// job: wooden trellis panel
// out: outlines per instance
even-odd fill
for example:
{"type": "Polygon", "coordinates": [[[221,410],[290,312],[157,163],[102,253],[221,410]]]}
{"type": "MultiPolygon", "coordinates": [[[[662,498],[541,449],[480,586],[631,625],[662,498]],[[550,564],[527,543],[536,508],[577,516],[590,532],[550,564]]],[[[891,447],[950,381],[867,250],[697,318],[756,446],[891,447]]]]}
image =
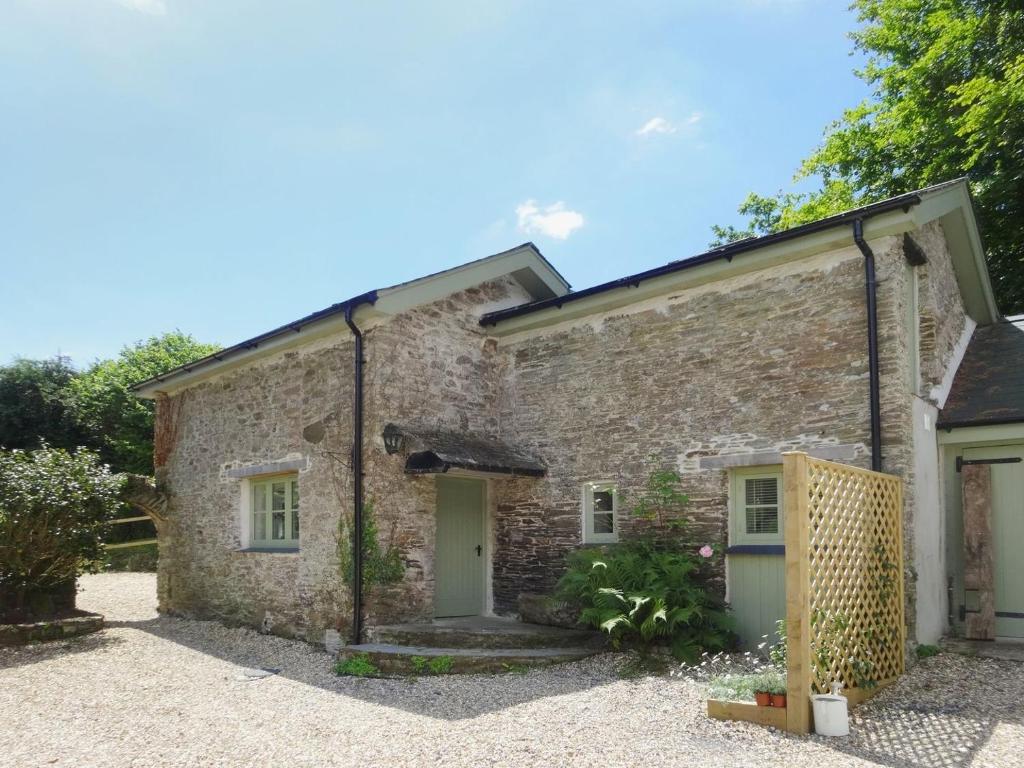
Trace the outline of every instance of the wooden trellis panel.
{"type": "Polygon", "coordinates": [[[904,672],[905,637],[902,523],[902,483],[898,477],[808,457],[802,453],[784,454],[784,467],[788,657],[788,731],[807,732],[810,726],[809,694],[828,692],[831,681],[840,681],[853,702],[863,700],[904,672]]]}

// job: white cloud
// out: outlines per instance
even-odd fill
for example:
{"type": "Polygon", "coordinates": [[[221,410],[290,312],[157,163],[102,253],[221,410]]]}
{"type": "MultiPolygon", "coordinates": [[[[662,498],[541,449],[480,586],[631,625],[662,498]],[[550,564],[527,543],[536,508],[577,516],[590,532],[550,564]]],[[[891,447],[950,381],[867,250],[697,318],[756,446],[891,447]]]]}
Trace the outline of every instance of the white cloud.
{"type": "Polygon", "coordinates": [[[152,15],[165,15],[168,10],[163,0],[114,0],[120,5],[131,10],[152,15]]]}
{"type": "Polygon", "coordinates": [[[682,128],[692,127],[701,121],[703,116],[701,112],[695,111],[682,121],[674,123],[663,117],[659,116],[654,117],[649,120],[635,132],[637,136],[649,136],[658,134],[663,135],[673,134],[682,128]]]}
{"type": "Polygon", "coordinates": [[[542,208],[531,198],[516,207],[517,223],[520,230],[528,234],[542,234],[556,239],[565,240],[576,230],[584,226],[584,216],[577,211],[567,210],[564,202],[560,201],[542,208]]]}
{"type": "Polygon", "coordinates": [[[645,136],[655,134],[672,134],[678,129],[664,117],[654,117],[648,121],[639,129],[635,132],[639,136],[645,136]]]}

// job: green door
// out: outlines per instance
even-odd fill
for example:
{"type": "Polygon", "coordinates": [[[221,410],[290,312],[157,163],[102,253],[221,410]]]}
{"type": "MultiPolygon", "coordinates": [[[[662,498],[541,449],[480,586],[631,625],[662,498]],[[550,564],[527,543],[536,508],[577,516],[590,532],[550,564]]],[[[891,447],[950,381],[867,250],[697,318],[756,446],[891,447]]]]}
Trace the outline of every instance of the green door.
{"type": "Polygon", "coordinates": [[[484,611],[484,521],[485,485],[483,481],[470,479],[439,477],[437,481],[437,500],[435,554],[435,617],[445,617],[479,615],[484,611]]]}
{"type": "MultiPolygon", "coordinates": [[[[992,532],[994,563],[994,580],[993,587],[996,617],[995,630],[996,637],[1024,637],[1024,558],[1021,553],[1024,543],[1024,461],[1014,463],[991,463],[992,493],[992,532]]],[[[964,449],[964,460],[1024,459],[1024,445],[964,449]]]]}

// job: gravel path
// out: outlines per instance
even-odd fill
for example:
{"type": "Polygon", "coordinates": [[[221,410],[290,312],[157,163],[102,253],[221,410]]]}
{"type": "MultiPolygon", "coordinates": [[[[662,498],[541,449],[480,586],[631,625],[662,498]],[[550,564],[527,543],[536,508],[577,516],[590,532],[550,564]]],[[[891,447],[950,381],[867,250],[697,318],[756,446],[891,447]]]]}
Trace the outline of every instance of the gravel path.
{"type": "Polygon", "coordinates": [[[79,605],[107,614],[108,630],[69,641],[0,652],[0,766],[362,766],[787,766],[914,766],[939,768],[1024,766],[1024,664],[941,655],[919,665],[905,679],[858,710],[851,739],[794,738],[751,725],[711,721],[704,716],[700,685],[687,679],[656,677],[626,680],[617,674],[623,660],[613,654],[522,675],[448,677],[417,680],[338,679],[330,672],[331,658],[306,645],[211,623],[156,617],[154,577],[147,574],[110,574],[83,578],[79,605]],[[246,667],[280,668],[279,674],[254,681],[243,676],[246,667]]]}

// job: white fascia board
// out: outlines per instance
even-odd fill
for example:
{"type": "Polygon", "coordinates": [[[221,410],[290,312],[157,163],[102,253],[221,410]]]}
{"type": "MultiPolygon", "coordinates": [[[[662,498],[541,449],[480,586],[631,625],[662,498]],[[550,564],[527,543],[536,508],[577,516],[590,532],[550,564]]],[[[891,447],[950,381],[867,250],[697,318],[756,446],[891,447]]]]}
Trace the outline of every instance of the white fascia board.
{"type": "MultiPolygon", "coordinates": [[[[435,301],[462,290],[509,275],[523,282],[522,272],[529,272],[554,295],[563,295],[569,287],[533,247],[526,245],[454,268],[378,291],[376,304],[361,303],[353,310],[353,320],[360,329],[365,331],[408,309],[435,301]]],[[[289,331],[261,342],[258,347],[232,353],[223,360],[203,364],[194,370],[171,374],[162,382],[155,382],[136,392],[139,397],[151,399],[160,393],[169,395],[208,379],[276,353],[334,334],[350,338],[351,332],[342,313],[303,325],[299,331],[289,331]]]]}
{"type": "MultiPolygon", "coordinates": [[[[724,258],[642,281],[638,286],[616,288],[557,307],[551,307],[501,321],[488,329],[493,336],[502,337],[596,313],[604,312],[667,293],[785,264],[818,254],[852,245],[852,225],[846,224],[735,255],[731,261],[724,258]]],[[[875,216],[864,221],[864,235],[866,240],[874,240],[913,229],[915,225],[907,212],[897,210],[875,216]]]]}
{"type": "Polygon", "coordinates": [[[375,311],[384,315],[393,315],[419,305],[430,303],[462,290],[518,272],[527,271],[533,274],[554,296],[565,295],[568,286],[541,257],[529,247],[523,246],[504,253],[482,259],[432,275],[378,291],[378,299],[374,307],[375,311]]]}
{"type": "MultiPolygon", "coordinates": [[[[199,367],[192,371],[185,371],[169,375],[165,381],[157,381],[135,392],[136,396],[145,399],[153,399],[159,394],[172,395],[205,380],[218,376],[274,354],[338,333],[343,339],[351,337],[351,333],[346,323],[343,315],[336,315],[303,327],[301,331],[280,335],[260,343],[258,347],[233,353],[222,361],[210,363],[199,367]]],[[[354,317],[358,318],[361,310],[367,309],[364,305],[355,310],[354,317]]]]}

